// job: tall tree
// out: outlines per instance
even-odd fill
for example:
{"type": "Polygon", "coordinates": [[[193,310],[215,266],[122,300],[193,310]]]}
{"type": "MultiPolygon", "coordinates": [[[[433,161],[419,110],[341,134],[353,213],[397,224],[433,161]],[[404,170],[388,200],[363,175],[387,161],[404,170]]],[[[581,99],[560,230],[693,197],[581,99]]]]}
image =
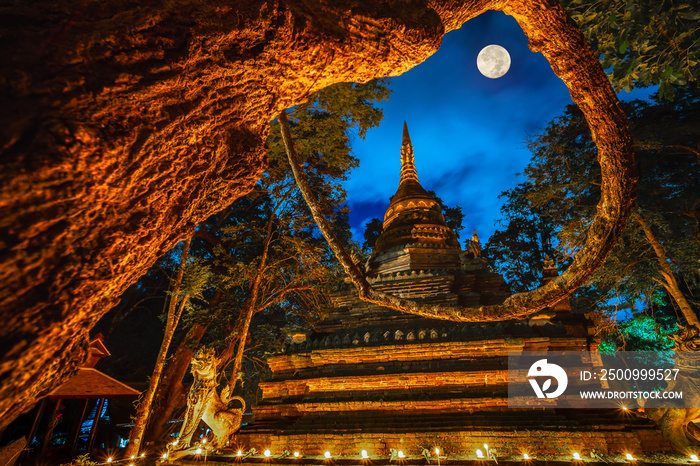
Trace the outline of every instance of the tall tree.
{"type": "MultiPolygon", "coordinates": [[[[624,104],[630,117],[640,176],[635,212],[611,255],[592,277],[587,287],[590,305],[620,298],[631,309],[639,300],[651,303],[659,285],[665,290],[687,323],[698,325],[697,304],[691,293],[698,289],[697,258],[700,254],[700,233],[698,207],[700,203],[700,183],[697,177],[687,175],[698,171],[698,159],[693,150],[700,141],[700,112],[697,105],[700,94],[695,86],[677,90],[674,104],[657,97],[652,103],[637,101],[624,104]],[[671,131],[651,130],[659,121],[667,124],[676,120],[678,129],[671,131]]],[[[559,258],[566,260],[582,248],[586,228],[595,213],[595,204],[600,193],[599,174],[595,164],[596,150],[580,111],[575,107],[569,107],[564,115],[551,122],[545,131],[530,141],[533,159],[525,170],[526,181],[505,194],[507,201],[503,209],[505,230],[499,230],[485,248],[488,254],[498,258],[498,266],[513,277],[512,264],[519,264],[524,257],[533,262],[543,251],[543,241],[537,241],[537,235],[552,236],[559,258]],[[517,237],[529,230],[531,241],[520,242],[510,253],[504,253],[517,237]]],[[[525,286],[532,286],[538,277],[531,276],[525,286]]]]}
{"type": "MultiPolygon", "coordinates": [[[[267,310],[266,321],[276,320],[280,327],[275,331],[258,332],[271,343],[281,344],[285,322],[308,323],[316,320],[326,306],[325,288],[330,277],[338,276],[334,262],[308,213],[308,209],[299,194],[287,164],[277,138],[269,139],[269,168],[252,192],[200,225],[194,239],[191,253],[210,266],[213,274],[210,304],[189,314],[186,319],[197,327],[206,326],[208,332],[199,332],[198,337],[219,348],[220,368],[225,369],[231,383],[229,393],[233,390],[237,377],[244,365],[246,351],[254,341],[255,316],[267,310]]],[[[380,121],[382,113],[377,104],[385,100],[389,93],[386,80],[378,80],[363,85],[344,83],[320,91],[295,109],[294,129],[304,151],[305,163],[313,174],[309,179],[322,194],[326,214],[333,218],[336,229],[343,233],[346,243],[351,238],[344,208],[345,195],[338,183],[357,162],[351,152],[352,137],[362,137],[368,129],[380,121]]],[[[186,352],[177,348],[172,367],[181,380],[186,352]]],[[[160,403],[169,409],[161,415],[171,416],[175,404],[166,393],[161,393],[160,403]]],[[[160,421],[154,432],[165,433],[160,421]]],[[[174,395],[181,400],[179,385],[174,395]]],[[[183,344],[192,345],[194,341],[188,338],[183,344]]],[[[169,386],[176,382],[168,374],[169,386]]],[[[269,352],[276,348],[266,347],[269,352]]]]}
{"type": "Polygon", "coordinates": [[[139,453],[151,412],[153,403],[161,378],[172,339],[181,317],[191,298],[202,299],[203,290],[207,287],[209,280],[209,272],[208,268],[197,263],[189,262],[190,239],[185,239],[180,256],[180,263],[169,294],[170,300],[165,316],[165,333],[162,340],[154,368],[146,390],[142,395],[131,432],[129,436],[129,441],[124,456],[129,457],[139,453]]]}
{"type": "Polygon", "coordinates": [[[501,210],[502,218],[497,221],[498,227],[483,248],[482,253],[503,276],[513,292],[520,292],[535,288],[541,283],[544,263],[546,256],[554,253],[551,245],[555,227],[545,212],[540,209],[534,209],[526,196],[533,188],[530,182],[526,182],[500,195],[505,200],[501,210]]]}

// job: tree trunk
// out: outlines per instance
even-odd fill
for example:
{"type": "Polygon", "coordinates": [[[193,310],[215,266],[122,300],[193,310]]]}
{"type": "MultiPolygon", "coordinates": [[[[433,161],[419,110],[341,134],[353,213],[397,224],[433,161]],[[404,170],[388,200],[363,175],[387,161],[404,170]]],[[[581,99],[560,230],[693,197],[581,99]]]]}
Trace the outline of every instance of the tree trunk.
{"type": "Polygon", "coordinates": [[[165,332],[157,358],[155,367],[147,389],[139,405],[136,415],[134,426],[131,430],[129,442],[126,448],[125,457],[130,457],[138,454],[149,419],[151,408],[165,363],[170,344],[181,315],[189,297],[185,295],[178,303],[178,297],[188,257],[191,238],[187,238],[184,243],[177,275],[171,293],[165,332]]]}
{"type": "Polygon", "coordinates": [[[242,370],[243,356],[249,332],[252,319],[256,312],[260,310],[258,303],[260,289],[267,264],[269,249],[272,239],[272,230],[276,217],[275,212],[273,212],[268,220],[266,227],[264,245],[257,271],[249,287],[248,294],[244,308],[243,321],[239,330],[239,337],[237,342],[230,342],[220,359],[219,366],[222,370],[228,363],[232,354],[233,347],[237,345],[237,349],[232,370],[232,377],[229,383],[227,394],[230,396],[233,392],[239,374],[242,370]]]}
{"type": "Polygon", "coordinates": [[[669,264],[670,259],[667,255],[662,245],[656,237],[648,220],[638,211],[633,213],[633,217],[642,229],[647,240],[654,250],[659,266],[659,272],[664,280],[657,280],[666,290],[680,309],[688,324],[700,327],[700,322],[697,315],[683,294],[678,284],[678,282],[669,264]]]}
{"type": "Polygon", "coordinates": [[[363,2],[304,0],[190,1],[173,2],[106,0],[98,2],[38,0],[34,2],[11,0],[2,4],[0,90],[0,234],[2,252],[0,259],[0,429],[67,378],[86,354],[88,330],[160,256],[191,234],[194,226],[250,190],[265,167],[264,146],[270,119],[318,89],[343,81],[365,82],[375,77],[400,75],[438,50],[443,34],[488,9],[502,10],[516,18],[530,39],[531,47],[543,52],[585,113],[598,146],[603,175],[602,198],[585,247],[568,270],[536,294],[516,295],[507,306],[523,314],[556,302],[584,281],[607,256],[629,215],[634,193],[634,167],[626,121],[605,75],[579,30],[555,0],[424,0],[363,2]]]}
{"type": "Polygon", "coordinates": [[[205,326],[197,324],[191,327],[171,357],[165,369],[162,380],[158,387],[156,399],[160,401],[157,408],[153,409],[151,417],[152,419],[150,431],[146,437],[153,440],[161,440],[168,432],[168,422],[173,419],[175,413],[186,404],[186,387],[182,383],[193,356],[206,330],[205,326]]]}

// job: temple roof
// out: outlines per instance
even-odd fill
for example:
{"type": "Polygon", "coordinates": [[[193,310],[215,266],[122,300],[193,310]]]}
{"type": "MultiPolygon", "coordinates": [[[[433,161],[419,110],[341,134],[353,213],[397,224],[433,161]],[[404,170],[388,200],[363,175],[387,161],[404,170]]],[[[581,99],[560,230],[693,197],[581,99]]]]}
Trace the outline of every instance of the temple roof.
{"type": "Polygon", "coordinates": [[[391,271],[408,270],[425,268],[429,269],[436,268],[429,264],[422,264],[418,253],[414,251],[408,261],[404,259],[401,266],[390,266],[388,262],[396,262],[396,257],[389,257],[385,253],[409,247],[450,250],[449,254],[455,256],[446,264],[448,268],[460,266],[457,256],[462,252],[459,243],[453,230],[446,225],[442,212],[442,208],[436,199],[423,188],[419,182],[414,157],[414,153],[406,123],[404,123],[401,151],[401,172],[399,185],[384,216],[383,231],[377,241],[370,263],[369,273],[373,274],[382,270],[391,271]]]}
{"type": "Polygon", "coordinates": [[[140,392],[113,378],[93,368],[84,368],[79,369],[77,373],[66,382],[50,393],[49,397],[65,399],[72,398],[107,398],[130,397],[137,397],[140,392]]]}

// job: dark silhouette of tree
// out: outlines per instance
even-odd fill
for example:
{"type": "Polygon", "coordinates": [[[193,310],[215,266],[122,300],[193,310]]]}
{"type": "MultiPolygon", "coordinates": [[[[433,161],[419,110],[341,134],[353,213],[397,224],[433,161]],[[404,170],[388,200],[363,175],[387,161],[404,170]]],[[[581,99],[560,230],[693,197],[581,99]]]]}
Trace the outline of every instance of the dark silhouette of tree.
{"type": "Polygon", "coordinates": [[[372,250],[375,246],[377,240],[383,231],[383,221],[379,218],[374,218],[365,225],[363,248],[367,250],[372,250]]]}
{"type": "MultiPolygon", "coordinates": [[[[697,259],[700,255],[700,231],[698,226],[700,199],[700,179],[691,175],[698,172],[697,148],[700,141],[700,112],[697,107],[700,94],[694,85],[676,91],[673,104],[657,96],[652,103],[637,101],[623,104],[630,118],[640,178],[635,210],[613,252],[578,294],[588,307],[605,307],[614,299],[618,306],[632,309],[639,302],[654,303],[660,289],[670,297],[676,309],[686,322],[697,325],[697,302],[693,297],[698,286],[697,259]]],[[[525,170],[526,181],[505,193],[502,226],[486,245],[485,251],[511,281],[525,264],[530,264],[524,277],[515,287],[525,288],[535,286],[541,277],[537,266],[548,249],[547,242],[551,238],[559,260],[565,262],[580,250],[585,240],[587,226],[595,213],[597,199],[600,195],[599,172],[595,163],[596,151],[585,121],[577,107],[570,106],[563,115],[550,123],[545,131],[529,142],[534,157],[525,170]]]]}

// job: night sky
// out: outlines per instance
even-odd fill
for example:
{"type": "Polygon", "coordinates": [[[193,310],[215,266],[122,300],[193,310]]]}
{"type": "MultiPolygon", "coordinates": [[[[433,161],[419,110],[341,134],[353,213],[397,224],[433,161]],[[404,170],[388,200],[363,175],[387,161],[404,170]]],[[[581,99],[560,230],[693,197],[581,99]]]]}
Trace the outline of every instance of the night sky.
{"type": "MultiPolygon", "coordinates": [[[[542,130],[551,119],[563,113],[564,107],[572,102],[565,84],[555,75],[544,57],[529,50],[527,38],[514,19],[500,12],[488,12],[468,22],[460,29],[446,35],[439,51],[422,64],[392,80],[391,88],[393,93],[389,101],[383,104],[384,119],[379,127],[369,131],[365,140],[357,138],[353,141],[353,152],[360,161],[360,167],[354,170],[346,184],[351,225],[356,240],[363,241],[364,223],[375,217],[381,218],[398,186],[400,163],[400,151],[403,122],[407,122],[414,150],[419,179],[425,189],[435,191],[449,206],[460,205],[465,215],[460,242],[471,235],[472,229],[476,229],[483,244],[495,230],[494,222],[500,217],[500,193],[522,181],[516,174],[526,166],[531,156],[525,145],[526,137],[542,130]],[[507,48],[512,60],[511,68],[504,77],[497,79],[485,78],[477,69],[476,58],[480,50],[488,44],[497,44],[507,48]]],[[[651,91],[642,90],[631,94],[622,93],[621,99],[645,98],[651,91]]]]}

